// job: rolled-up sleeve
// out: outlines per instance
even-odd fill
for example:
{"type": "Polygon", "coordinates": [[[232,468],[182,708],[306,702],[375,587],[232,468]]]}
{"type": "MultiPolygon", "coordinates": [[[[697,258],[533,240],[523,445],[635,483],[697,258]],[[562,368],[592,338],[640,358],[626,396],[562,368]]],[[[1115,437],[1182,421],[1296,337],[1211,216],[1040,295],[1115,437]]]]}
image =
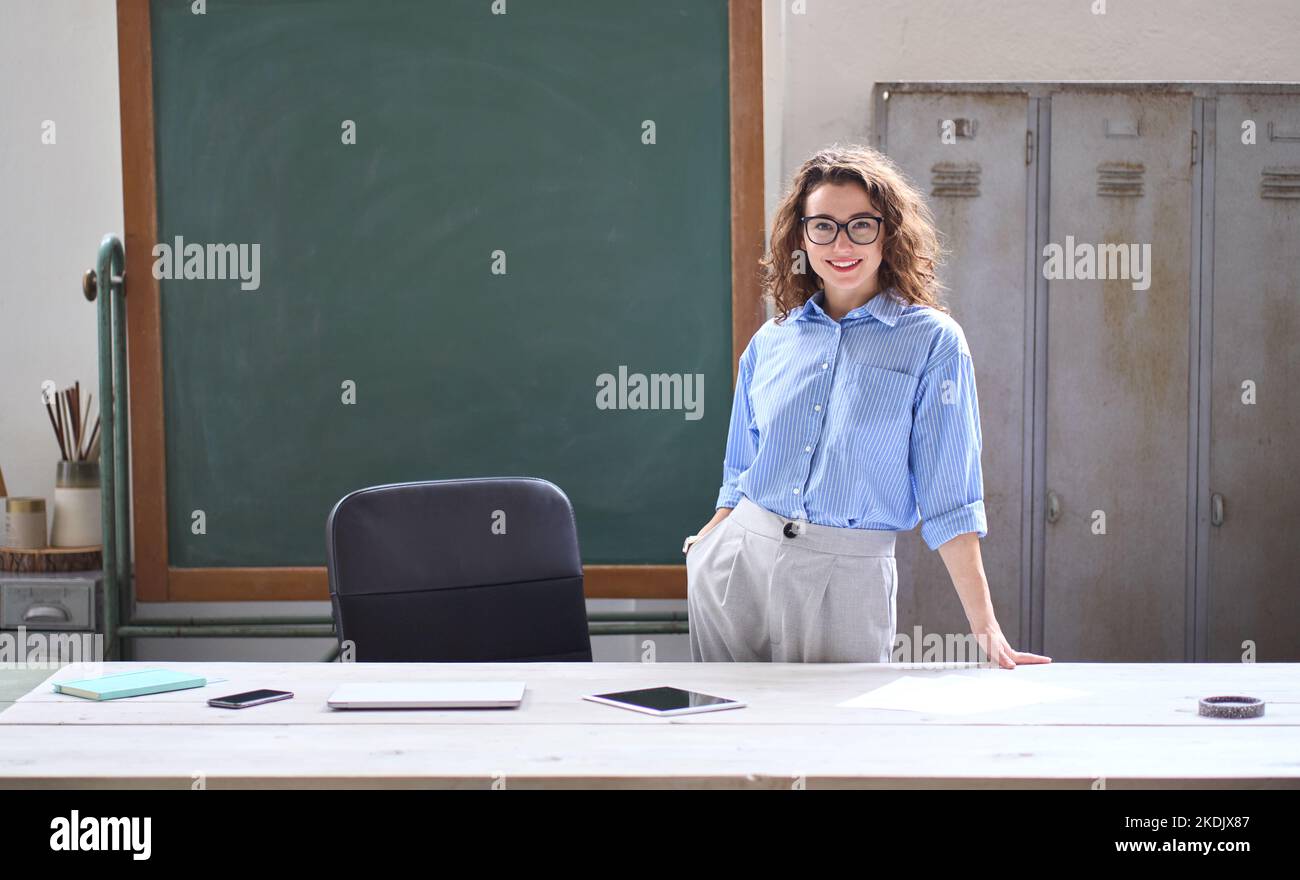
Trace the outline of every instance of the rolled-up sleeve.
{"type": "Polygon", "coordinates": [[[715,508],[734,508],[739,502],[741,495],[738,486],[740,476],[752,463],[756,454],[759,434],[750,400],[749,391],[753,370],[755,341],[751,340],[740,358],[728,435],[723,464],[723,480],[715,508]]]}
{"type": "Polygon", "coordinates": [[[922,539],[933,550],[962,533],[975,532],[980,538],[987,534],[981,463],[982,440],[973,362],[968,351],[960,350],[927,369],[918,385],[910,444],[909,465],[920,518],[922,539]]]}

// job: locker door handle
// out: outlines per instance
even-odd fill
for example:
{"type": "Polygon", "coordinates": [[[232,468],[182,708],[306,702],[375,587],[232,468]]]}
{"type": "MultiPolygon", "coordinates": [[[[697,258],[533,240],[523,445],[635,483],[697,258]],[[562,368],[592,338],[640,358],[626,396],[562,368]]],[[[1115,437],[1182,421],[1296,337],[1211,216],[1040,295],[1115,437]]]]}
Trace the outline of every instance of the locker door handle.
{"type": "Polygon", "coordinates": [[[1219,493],[1212,493],[1211,500],[1211,504],[1210,521],[1213,526],[1222,526],[1224,519],[1224,509],[1223,496],[1219,493]]]}
{"type": "Polygon", "coordinates": [[[1058,521],[1060,517],[1060,500],[1058,495],[1053,491],[1049,490],[1047,494],[1047,523],[1054,523],[1058,521]]]}

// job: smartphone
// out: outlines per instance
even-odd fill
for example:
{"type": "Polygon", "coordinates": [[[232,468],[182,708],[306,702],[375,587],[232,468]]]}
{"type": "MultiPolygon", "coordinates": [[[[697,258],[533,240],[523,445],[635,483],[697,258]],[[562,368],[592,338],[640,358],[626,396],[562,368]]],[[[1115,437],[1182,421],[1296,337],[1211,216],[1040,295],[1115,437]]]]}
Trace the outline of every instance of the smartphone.
{"type": "Polygon", "coordinates": [[[208,705],[223,708],[239,709],[292,698],[292,692],[264,689],[208,699],[208,705]]]}

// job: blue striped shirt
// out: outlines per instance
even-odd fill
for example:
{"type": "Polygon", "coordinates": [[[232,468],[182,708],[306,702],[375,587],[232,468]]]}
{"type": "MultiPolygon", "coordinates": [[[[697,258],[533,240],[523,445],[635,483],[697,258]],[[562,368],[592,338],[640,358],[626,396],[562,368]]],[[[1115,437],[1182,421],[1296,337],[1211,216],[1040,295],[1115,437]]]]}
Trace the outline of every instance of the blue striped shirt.
{"type": "Polygon", "coordinates": [[[932,308],[906,303],[889,288],[835,321],[823,311],[824,290],[791,312],[783,324],[768,320],[750,341],[740,359],[717,507],[734,507],[742,496],[782,516],[828,526],[900,531],[913,529],[920,519],[922,539],[933,550],[960,533],[987,534],[980,455],[982,444],[973,362],[963,331],[953,318],[932,308]]]}

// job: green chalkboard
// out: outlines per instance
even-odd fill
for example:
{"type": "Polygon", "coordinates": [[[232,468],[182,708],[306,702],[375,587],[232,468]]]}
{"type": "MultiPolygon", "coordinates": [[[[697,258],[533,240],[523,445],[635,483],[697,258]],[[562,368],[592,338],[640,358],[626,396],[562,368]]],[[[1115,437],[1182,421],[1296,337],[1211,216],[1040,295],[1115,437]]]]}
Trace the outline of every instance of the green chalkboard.
{"type": "Polygon", "coordinates": [[[196,15],[189,1],[151,3],[158,243],[182,247],[168,273],[159,249],[169,560],[176,567],[323,565],[325,519],[334,503],[352,489],[386,483],[479,476],[535,476],[554,481],[574,503],[585,564],[681,563],[680,540],[711,516],[722,473],[732,376],[727,3],[721,0],[510,0],[500,16],[489,0],[382,2],[210,2],[196,15]],[[677,376],[699,399],[665,400],[661,409],[599,408],[600,375],[677,376]],[[245,278],[220,278],[218,245],[245,245],[245,278]],[[203,257],[185,278],[186,244],[203,244],[203,257]]]}

